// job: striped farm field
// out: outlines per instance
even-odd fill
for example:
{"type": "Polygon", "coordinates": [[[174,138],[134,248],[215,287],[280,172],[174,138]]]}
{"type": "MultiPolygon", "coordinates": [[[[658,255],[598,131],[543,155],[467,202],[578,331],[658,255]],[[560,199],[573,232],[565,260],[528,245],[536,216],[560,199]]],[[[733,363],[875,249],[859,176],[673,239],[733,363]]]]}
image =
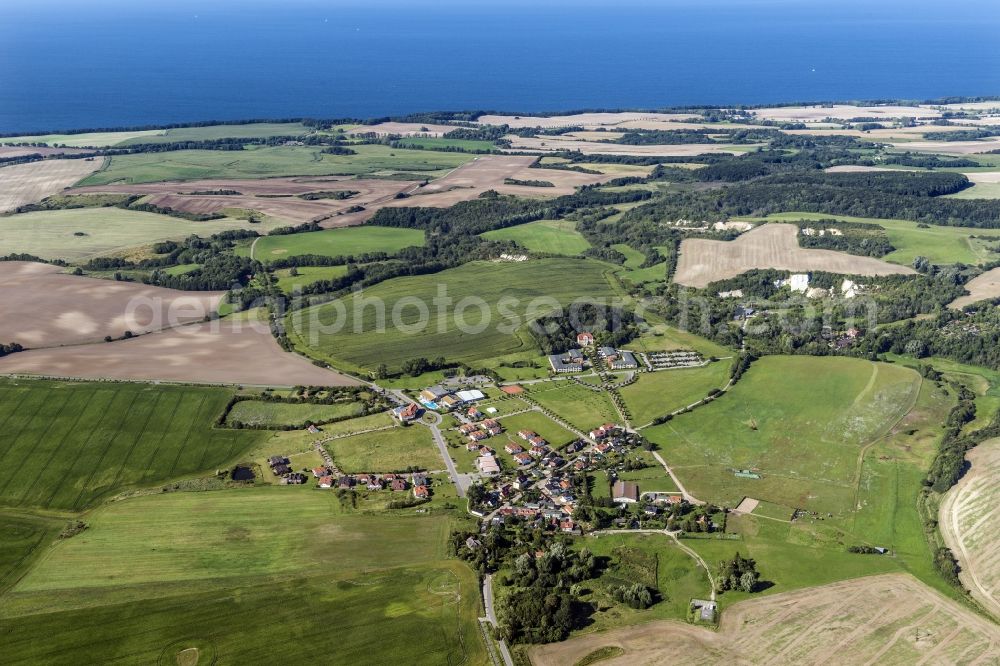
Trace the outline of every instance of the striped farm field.
{"type": "Polygon", "coordinates": [[[982,443],[966,455],[971,465],[970,471],[947,494],[940,507],[939,525],[946,542],[961,563],[960,578],[975,598],[995,616],[1000,618],[1000,514],[997,510],[1000,496],[1000,438],[982,443]]]}
{"type": "Polygon", "coordinates": [[[212,422],[222,411],[231,393],[226,389],[115,383],[72,382],[2,379],[0,387],[0,506],[79,511],[126,487],[155,484],[165,480],[214,468],[225,464],[253,446],[263,436],[262,432],[212,429],[212,422]]]}

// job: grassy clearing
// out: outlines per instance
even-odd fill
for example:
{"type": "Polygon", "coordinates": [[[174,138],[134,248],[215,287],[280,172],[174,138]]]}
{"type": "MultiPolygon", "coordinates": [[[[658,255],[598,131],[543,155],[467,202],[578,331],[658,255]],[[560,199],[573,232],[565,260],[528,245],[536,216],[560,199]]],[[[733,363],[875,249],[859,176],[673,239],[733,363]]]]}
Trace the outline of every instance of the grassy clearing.
{"type": "Polygon", "coordinates": [[[606,392],[594,392],[571,381],[552,381],[529,385],[530,397],[542,406],[554,412],[576,428],[585,432],[604,423],[621,421],[620,416],[606,392]]]}
{"type": "Polygon", "coordinates": [[[88,530],[57,545],[4,599],[5,635],[0,654],[3,663],[174,663],[177,652],[196,646],[211,663],[259,663],[273,656],[276,644],[287,657],[314,658],[331,629],[337,633],[337,660],[419,663],[482,663],[485,658],[475,619],[481,613],[476,577],[465,564],[445,560],[444,541],[454,521],[447,511],[363,514],[341,504],[333,492],[302,488],[271,487],[211,492],[156,494],[114,503],[90,515],[88,530]]]}
{"type": "Polygon", "coordinates": [[[646,261],[645,255],[625,244],[616,244],[611,247],[626,256],[626,261],[624,265],[624,270],[619,273],[620,277],[636,284],[645,284],[651,282],[666,281],[666,261],[642,268],[642,264],[646,261]]]}
{"type": "MultiPolygon", "coordinates": [[[[504,437],[524,447],[526,443],[517,434],[521,429],[534,431],[553,446],[558,447],[575,440],[575,435],[550,419],[542,413],[535,411],[530,411],[501,418],[501,422],[505,429],[504,437]]],[[[518,401],[522,407],[528,406],[522,401],[518,401]]]]}
{"type": "Polygon", "coordinates": [[[351,402],[327,405],[305,403],[297,404],[247,400],[238,402],[227,415],[227,422],[238,421],[245,424],[266,425],[301,425],[308,421],[314,422],[357,415],[364,409],[361,403],[351,402]]]}
{"type": "Polygon", "coordinates": [[[688,414],[682,414],[666,424],[643,430],[646,437],[661,446],[662,454],[695,496],[732,507],[745,495],[789,506],[843,515],[852,509],[858,481],[859,456],[863,447],[882,436],[911,409],[921,383],[918,375],[909,369],[848,358],[767,357],[754,364],[740,382],[723,397],[688,414]],[[732,474],[735,469],[754,469],[762,479],[739,479],[732,474]]]}
{"type": "Polygon", "coordinates": [[[405,137],[398,140],[403,144],[408,146],[413,145],[426,149],[433,150],[439,150],[445,148],[458,148],[463,150],[478,151],[489,151],[497,149],[490,141],[428,137],[405,137]]]}
{"type": "Polygon", "coordinates": [[[424,174],[452,169],[472,159],[472,154],[396,149],[380,145],[359,145],[352,148],[357,155],[335,155],[323,153],[321,147],[281,146],[273,147],[250,147],[243,151],[184,150],[165,153],[154,153],[114,156],[106,168],[81,181],[80,186],[116,183],[142,183],[172,180],[186,180],[220,178],[252,178],[303,175],[387,175],[412,172],[415,178],[422,178],[424,174]]]}
{"type": "Polygon", "coordinates": [[[929,364],[943,374],[945,380],[960,382],[975,393],[976,418],[965,426],[965,432],[972,432],[988,425],[1000,409],[1000,372],[983,367],[964,364],[940,357],[927,357],[920,359],[893,354],[886,354],[887,360],[916,369],[921,365],[929,364]]]}
{"type": "Polygon", "coordinates": [[[181,240],[193,234],[205,237],[222,231],[234,229],[248,229],[254,226],[243,221],[229,218],[199,222],[194,222],[170,216],[117,208],[83,208],[33,212],[0,218],[0,254],[24,252],[48,259],[80,260],[162,240],[181,240]]]}
{"type": "Polygon", "coordinates": [[[542,220],[536,222],[495,230],[481,234],[484,238],[495,240],[511,240],[516,242],[532,252],[555,254],[569,256],[575,256],[590,248],[590,243],[577,231],[575,222],[568,220],[542,220]]]}
{"type": "Polygon", "coordinates": [[[882,258],[886,261],[909,266],[917,256],[923,256],[938,264],[962,263],[977,264],[995,259],[998,255],[986,246],[1000,241],[1000,234],[994,231],[980,229],[931,225],[923,227],[912,221],[854,217],[795,212],[770,215],[767,220],[835,219],[850,222],[877,224],[885,228],[889,239],[896,250],[882,258]]]}
{"type": "Polygon", "coordinates": [[[640,426],[656,418],[693,403],[705,397],[710,389],[723,387],[728,381],[730,364],[724,361],[719,361],[703,367],[668,370],[649,373],[641,373],[637,382],[621,389],[620,392],[631,412],[633,421],[640,426]]]}
{"type": "Polygon", "coordinates": [[[213,388],[4,379],[0,381],[0,427],[4,433],[0,451],[0,505],[80,510],[126,487],[149,485],[223,465],[242,454],[263,438],[263,433],[214,429],[210,426],[229,398],[229,390],[213,388]]]}
{"type": "Polygon", "coordinates": [[[275,272],[278,287],[287,293],[291,293],[297,288],[301,288],[321,280],[328,280],[343,276],[347,271],[347,265],[340,266],[306,267],[297,268],[297,275],[291,275],[291,269],[283,269],[275,272]]]}
{"type": "Polygon", "coordinates": [[[474,262],[432,275],[392,279],[365,290],[360,298],[350,297],[297,312],[290,317],[289,331],[295,341],[335,366],[360,371],[369,370],[381,362],[394,369],[407,359],[444,357],[448,360],[472,363],[496,362],[501,355],[528,352],[534,358],[539,352],[521,325],[552,310],[551,298],[565,305],[580,297],[607,298],[613,293],[605,274],[607,264],[590,260],[546,259],[518,263],[474,262]],[[464,297],[478,297],[488,309],[488,316],[477,306],[456,310],[454,305],[441,314],[434,304],[440,288],[446,288],[446,294],[456,306],[464,297]],[[383,322],[399,322],[379,331],[379,311],[384,313],[383,322]],[[465,321],[468,334],[459,330],[458,321],[465,321]],[[413,299],[425,305],[427,310],[422,312],[413,299]],[[338,322],[343,324],[340,330],[334,330],[338,322]]]}
{"type": "MultiPolygon", "coordinates": [[[[254,259],[265,261],[306,254],[336,257],[373,252],[395,253],[405,247],[424,245],[424,232],[418,230],[371,226],[358,226],[294,234],[267,236],[257,240],[254,250],[254,259]]],[[[250,245],[238,247],[237,254],[249,257],[250,245]]]]}
{"type": "MultiPolygon", "coordinates": [[[[651,466],[641,470],[622,472],[617,476],[622,480],[635,482],[638,484],[640,493],[651,492],[675,492],[679,490],[671,478],[659,463],[652,459],[649,461],[651,466]]],[[[603,478],[599,474],[598,478],[599,482],[603,482],[603,478]]]]}
{"type": "Polygon", "coordinates": [[[356,435],[328,442],[324,445],[338,466],[347,472],[382,472],[403,471],[410,467],[426,470],[440,469],[444,464],[427,428],[419,425],[410,425],[356,435]]]}
{"type": "Polygon", "coordinates": [[[227,138],[265,138],[281,136],[300,136],[310,133],[312,129],[300,123],[250,123],[248,124],[218,125],[195,127],[172,128],[153,135],[127,139],[119,144],[125,146],[144,143],[167,143],[179,141],[203,141],[227,138]]]}
{"type": "Polygon", "coordinates": [[[716,343],[692,333],[654,322],[649,322],[654,324],[654,329],[629,343],[628,348],[646,352],[682,350],[694,350],[700,352],[703,356],[721,358],[733,356],[735,352],[716,343]]]}
{"type": "Polygon", "coordinates": [[[976,183],[971,187],[957,193],[945,196],[949,198],[968,199],[995,199],[1000,198],[1000,183],[976,183]]]}

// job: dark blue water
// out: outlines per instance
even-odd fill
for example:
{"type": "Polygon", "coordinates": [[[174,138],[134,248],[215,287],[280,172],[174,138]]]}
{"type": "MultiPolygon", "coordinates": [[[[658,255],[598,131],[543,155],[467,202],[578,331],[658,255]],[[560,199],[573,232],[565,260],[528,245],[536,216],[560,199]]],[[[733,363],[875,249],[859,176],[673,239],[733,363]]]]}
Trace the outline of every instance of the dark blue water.
{"type": "Polygon", "coordinates": [[[262,117],[368,117],[436,109],[486,109],[528,111],[790,101],[895,98],[924,99],[948,95],[1000,95],[1000,0],[883,0],[859,1],[777,0],[545,1],[389,2],[385,0],[322,3],[305,0],[224,3],[117,1],[0,0],[0,132],[262,117]]]}

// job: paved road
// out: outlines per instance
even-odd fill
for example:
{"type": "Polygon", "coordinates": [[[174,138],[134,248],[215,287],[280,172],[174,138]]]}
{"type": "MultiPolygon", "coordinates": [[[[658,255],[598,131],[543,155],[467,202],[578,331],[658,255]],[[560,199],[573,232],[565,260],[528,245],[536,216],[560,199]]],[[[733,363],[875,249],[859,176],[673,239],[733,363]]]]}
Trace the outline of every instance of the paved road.
{"type": "MultiPolygon", "coordinates": [[[[461,498],[465,497],[466,491],[472,482],[472,475],[459,473],[452,459],[448,450],[447,442],[440,430],[442,419],[441,415],[428,410],[425,414],[432,416],[434,420],[429,423],[422,420],[415,422],[429,428],[451,479],[456,488],[457,495],[461,498]]],[[[411,399],[401,390],[393,390],[392,394],[400,400],[400,404],[417,403],[411,399]]]]}
{"type": "MultiPolygon", "coordinates": [[[[498,627],[498,621],[495,613],[492,583],[492,575],[489,574],[484,577],[483,584],[483,595],[486,614],[486,618],[494,627],[498,627]]],[[[513,661],[507,645],[505,641],[501,639],[498,642],[502,657],[506,666],[513,666],[513,661]]]]}

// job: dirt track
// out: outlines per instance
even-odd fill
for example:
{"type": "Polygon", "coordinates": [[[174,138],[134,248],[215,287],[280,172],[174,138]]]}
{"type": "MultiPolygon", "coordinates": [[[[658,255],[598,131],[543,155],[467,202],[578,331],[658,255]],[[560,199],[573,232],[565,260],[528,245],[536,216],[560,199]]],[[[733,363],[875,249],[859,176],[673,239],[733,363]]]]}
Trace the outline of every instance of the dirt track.
{"type": "Polygon", "coordinates": [[[89,161],[85,159],[51,159],[4,167],[0,168],[0,213],[11,210],[23,205],[37,202],[48,196],[56,194],[87,176],[102,165],[102,158],[95,158],[89,161]]]}
{"type": "Polygon", "coordinates": [[[860,664],[865,663],[932,664],[1000,663],[1000,628],[904,573],[869,577],[741,602],[724,611],[718,632],[673,621],[663,621],[587,635],[561,643],[533,648],[529,653],[534,666],[571,666],[592,652],[605,646],[618,646],[626,651],[620,656],[599,662],[611,666],[649,666],[678,662],[696,664],[860,664]]]}
{"type": "Polygon", "coordinates": [[[60,267],[30,262],[0,262],[0,343],[16,342],[32,348],[100,341],[107,335],[120,338],[126,330],[137,334],[168,327],[172,319],[176,325],[200,320],[217,309],[223,292],[186,292],[128,282],[120,282],[62,274],[60,267]]]}
{"type": "Polygon", "coordinates": [[[264,324],[252,326],[244,321],[217,320],[212,322],[187,326],[124,341],[28,351],[0,358],[0,374],[24,374],[76,378],[283,386],[306,385],[355,385],[356,381],[338,373],[318,367],[302,357],[282,351],[264,324]]]}
{"type": "Polygon", "coordinates": [[[939,523],[945,542],[959,560],[961,567],[960,578],[975,598],[1000,620],[1000,509],[1000,439],[993,439],[980,444],[965,455],[971,464],[970,470],[946,495],[939,508],[939,523]]]}
{"type": "Polygon", "coordinates": [[[852,275],[874,275],[911,274],[915,272],[910,268],[892,264],[876,259],[827,250],[801,248],[798,243],[798,227],[787,224],[767,224],[755,228],[732,241],[721,241],[688,238],[682,241],[674,281],[680,284],[702,288],[714,281],[734,277],[754,268],[786,270],[807,272],[813,270],[852,275]]]}

